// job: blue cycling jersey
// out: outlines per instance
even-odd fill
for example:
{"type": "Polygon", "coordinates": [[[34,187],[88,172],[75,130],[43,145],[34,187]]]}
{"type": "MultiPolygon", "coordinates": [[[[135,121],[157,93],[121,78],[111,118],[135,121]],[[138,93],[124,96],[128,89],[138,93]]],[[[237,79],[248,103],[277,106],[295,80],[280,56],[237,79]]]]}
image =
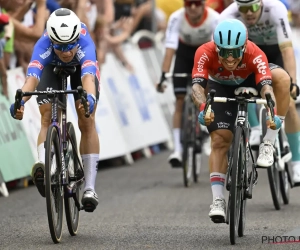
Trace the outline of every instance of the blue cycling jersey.
{"type": "Polygon", "coordinates": [[[87,29],[86,25],[82,23],[81,27],[81,31],[80,38],[78,41],[79,46],[77,52],[75,56],[71,62],[67,63],[62,62],[54,52],[52,43],[48,36],[46,30],[43,35],[37,42],[34,47],[30,63],[29,63],[27,71],[27,76],[31,76],[36,77],[39,81],[42,74],[44,67],[49,64],[63,66],[74,66],[81,65],[81,77],[87,74],[95,75],[100,82],[100,76],[97,59],[96,58],[96,48],[94,43],[87,29]]]}

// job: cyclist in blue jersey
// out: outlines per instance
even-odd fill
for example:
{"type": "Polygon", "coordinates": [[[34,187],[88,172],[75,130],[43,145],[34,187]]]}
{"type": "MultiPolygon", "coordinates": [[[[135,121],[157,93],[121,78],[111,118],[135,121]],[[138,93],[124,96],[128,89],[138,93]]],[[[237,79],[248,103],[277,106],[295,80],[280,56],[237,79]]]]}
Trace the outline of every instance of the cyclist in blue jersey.
{"type": "MultiPolygon", "coordinates": [[[[61,78],[53,72],[54,66],[76,66],[76,72],[70,76],[72,90],[82,85],[87,93],[87,99],[91,116],[87,119],[84,114],[84,108],[78,96],[74,95],[76,109],[78,116],[78,124],[81,132],[80,151],[84,168],[85,182],[84,193],[82,199],[83,206],[97,207],[98,203],[98,197],[95,191],[95,185],[97,170],[97,162],[99,159],[99,139],[95,127],[95,112],[99,95],[99,78],[100,74],[96,57],[95,46],[85,24],[81,23],[79,19],[73,11],[64,8],[60,8],[52,13],[47,21],[46,30],[42,37],[35,44],[31,60],[28,66],[26,81],[22,88],[22,92],[38,90],[38,91],[51,90],[58,90],[61,82],[61,78]]],[[[44,143],[51,118],[51,104],[46,95],[37,97],[37,101],[41,116],[41,129],[38,138],[38,162],[33,165],[31,175],[36,186],[41,195],[45,198],[45,189],[42,181],[36,180],[44,177],[45,161],[45,152],[44,143]]],[[[14,104],[11,105],[10,110],[12,116],[16,119],[22,120],[24,112],[24,105],[31,97],[23,97],[20,110],[14,116],[14,104]]]]}

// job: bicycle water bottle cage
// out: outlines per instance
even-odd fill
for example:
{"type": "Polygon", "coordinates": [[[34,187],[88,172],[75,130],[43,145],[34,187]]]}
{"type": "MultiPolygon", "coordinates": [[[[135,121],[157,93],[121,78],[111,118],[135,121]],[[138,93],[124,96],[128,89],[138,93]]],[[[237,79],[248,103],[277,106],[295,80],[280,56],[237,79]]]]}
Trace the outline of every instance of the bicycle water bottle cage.
{"type": "Polygon", "coordinates": [[[242,96],[248,99],[252,98],[250,97],[258,96],[258,92],[255,88],[249,87],[240,87],[236,89],[235,90],[234,92],[236,96],[242,96]]]}
{"type": "Polygon", "coordinates": [[[74,66],[65,66],[67,67],[56,66],[53,70],[54,73],[59,75],[60,76],[68,77],[70,75],[76,72],[76,67],[74,66]]]}

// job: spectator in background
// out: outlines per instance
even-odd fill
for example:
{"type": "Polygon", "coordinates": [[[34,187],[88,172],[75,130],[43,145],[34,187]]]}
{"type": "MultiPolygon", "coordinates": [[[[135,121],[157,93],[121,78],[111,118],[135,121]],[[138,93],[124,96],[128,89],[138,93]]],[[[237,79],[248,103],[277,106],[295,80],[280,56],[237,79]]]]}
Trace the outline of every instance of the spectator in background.
{"type": "Polygon", "coordinates": [[[7,42],[11,38],[12,34],[12,28],[13,30],[9,16],[0,12],[0,75],[1,89],[1,93],[7,97],[8,98],[7,84],[7,80],[6,65],[4,58],[4,47],[6,46],[7,42]]]}
{"type": "Polygon", "coordinates": [[[206,2],[206,6],[207,6],[213,9],[219,13],[220,13],[226,8],[234,1],[232,0],[207,0],[206,2]]]}

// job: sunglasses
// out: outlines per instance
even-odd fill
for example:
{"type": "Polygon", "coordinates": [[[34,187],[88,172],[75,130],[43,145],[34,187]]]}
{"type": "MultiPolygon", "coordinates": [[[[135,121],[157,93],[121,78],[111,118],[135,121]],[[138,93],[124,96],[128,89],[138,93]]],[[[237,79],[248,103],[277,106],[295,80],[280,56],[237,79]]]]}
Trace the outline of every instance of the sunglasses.
{"type": "Polygon", "coordinates": [[[247,6],[240,6],[238,10],[239,10],[239,12],[246,14],[249,10],[253,13],[257,12],[260,8],[261,7],[261,3],[257,3],[247,6]]]}
{"type": "Polygon", "coordinates": [[[75,48],[78,44],[78,42],[73,42],[75,43],[65,44],[53,44],[53,48],[60,51],[66,52],[71,50],[75,48]]]}
{"type": "Polygon", "coordinates": [[[184,1],[184,6],[186,7],[190,7],[194,4],[197,8],[198,7],[202,5],[202,0],[198,1],[200,0],[196,0],[192,1],[184,1]]]}
{"type": "Polygon", "coordinates": [[[231,56],[236,59],[237,58],[242,57],[242,56],[244,52],[244,46],[243,48],[229,49],[221,48],[217,47],[217,51],[220,57],[225,58],[229,58],[227,57],[231,56]]]}

